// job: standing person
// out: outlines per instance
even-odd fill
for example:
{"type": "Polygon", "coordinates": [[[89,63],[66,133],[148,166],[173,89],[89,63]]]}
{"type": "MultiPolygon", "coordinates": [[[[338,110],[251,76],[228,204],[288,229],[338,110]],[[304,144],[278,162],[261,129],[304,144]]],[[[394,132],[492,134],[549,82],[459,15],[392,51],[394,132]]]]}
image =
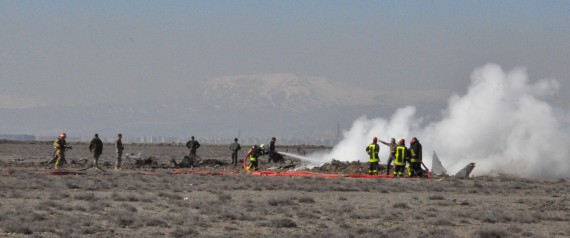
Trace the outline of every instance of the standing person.
{"type": "Polygon", "coordinates": [[[377,143],[377,137],[374,137],[372,143],[366,147],[366,151],[370,156],[369,161],[370,165],[368,173],[370,175],[376,175],[378,174],[379,160],[379,146],[377,143]]]}
{"type": "Polygon", "coordinates": [[[196,152],[199,147],[200,147],[200,143],[196,140],[195,140],[194,136],[191,136],[191,140],[190,140],[186,143],[186,147],[190,149],[190,151],[189,156],[194,157],[196,156],[196,152]]]}
{"type": "Polygon", "coordinates": [[[93,162],[92,167],[98,167],[98,160],[103,151],[103,144],[101,140],[99,138],[98,134],[95,134],[93,139],[91,141],[89,147],[90,152],[93,154],[93,162]]]}
{"type": "Polygon", "coordinates": [[[115,141],[116,155],[116,161],[115,170],[120,170],[121,168],[121,164],[122,156],[124,148],[122,141],[122,135],[120,132],[117,136],[117,140],[115,141]]]}
{"type": "Polygon", "coordinates": [[[66,133],[62,132],[58,138],[54,141],[54,148],[56,149],[55,154],[56,159],[55,162],[54,169],[58,171],[61,164],[61,163],[65,162],[65,151],[72,148],[66,144],[66,133]]]}
{"type": "Polygon", "coordinates": [[[238,142],[238,138],[234,138],[234,142],[231,144],[229,148],[232,152],[231,156],[232,158],[232,164],[238,164],[238,151],[241,150],[241,147],[239,143],[238,142]]]}
{"type": "Polygon", "coordinates": [[[277,162],[276,154],[276,150],[275,146],[276,138],[274,137],[273,136],[270,142],[269,149],[269,156],[268,163],[273,162],[277,162]]]}
{"type": "Polygon", "coordinates": [[[395,167],[394,172],[394,177],[401,177],[406,165],[406,162],[408,157],[407,153],[408,149],[405,146],[405,140],[401,139],[396,147],[396,150],[394,162],[395,167]]]}
{"type": "Polygon", "coordinates": [[[408,176],[412,177],[413,176],[419,176],[419,177],[423,176],[423,171],[421,167],[422,159],[422,146],[415,136],[410,142],[410,166],[408,169],[408,176]]]}
{"type": "Polygon", "coordinates": [[[396,149],[397,143],[396,145],[395,138],[391,138],[390,144],[380,140],[381,143],[385,145],[389,146],[390,150],[390,153],[389,158],[387,163],[386,174],[387,175],[388,175],[390,170],[390,166],[395,157],[396,149]]]}

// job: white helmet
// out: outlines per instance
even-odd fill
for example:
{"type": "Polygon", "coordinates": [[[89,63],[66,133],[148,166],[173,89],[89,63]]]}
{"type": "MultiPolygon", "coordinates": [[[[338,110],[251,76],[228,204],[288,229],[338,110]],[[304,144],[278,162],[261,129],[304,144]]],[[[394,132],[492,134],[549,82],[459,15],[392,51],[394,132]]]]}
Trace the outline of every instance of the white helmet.
{"type": "Polygon", "coordinates": [[[264,149],[264,144],[261,144],[260,147],[262,149],[264,149]]]}

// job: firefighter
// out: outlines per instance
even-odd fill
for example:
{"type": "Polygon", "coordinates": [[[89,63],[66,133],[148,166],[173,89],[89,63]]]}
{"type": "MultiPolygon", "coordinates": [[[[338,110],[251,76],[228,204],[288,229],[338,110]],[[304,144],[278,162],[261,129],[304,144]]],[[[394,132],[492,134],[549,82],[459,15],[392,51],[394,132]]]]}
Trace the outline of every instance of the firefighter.
{"type": "Polygon", "coordinates": [[[406,165],[408,153],[407,147],[406,149],[405,144],[405,140],[401,139],[396,147],[394,162],[395,167],[394,172],[394,177],[401,177],[406,165]]]}
{"type": "Polygon", "coordinates": [[[423,176],[423,171],[421,167],[422,161],[422,146],[415,136],[410,142],[410,150],[409,148],[410,156],[410,165],[408,169],[408,176],[412,177],[416,176],[420,177],[423,176]]]}
{"type": "Polygon", "coordinates": [[[54,141],[54,148],[56,149],[55,154],[56,159],[54,167],[55,170],[59,170],[60,165],[65,161],[65,151],[72,148],[66,144],[66,133],[62,132],[58,138],[54,141]]]}
{"type": "Polygon", "coordinates": [[[121,164],[122,156],[124,148],[122,141],[122,134],[119,133],[117,136],[117,140],[115,141],[116,155],[116,161],[115,170],[120,170],[121,168],[121,164]]]}
{"type": "Polygon", "coordinates": [[[238,164],[238,151],[241,150],[241,147],[239,143],[238,142],[238,138],[234,138],[234,142],[231,144],[229,148],[232,152],[231,156],[232,158],[232,164],[238,164]]]}
{"type": "Polygon", "coordinates": [[[369,155],[370,156],[369,160],[370,166],[368,172],[369,175],[376,175],[378,174],[379,160],[379,146],[377,143],[377,137],[374,137],[372,143],[366,147],[366,151],[369,155]]]}
{"type": "Polygon", "coordinates": [[[387,164],[386,175],[388,175],[390,170],[390,166],[395,157],[396,149],[397,143],[396,145],[395,138],[391,138],[390,144],[380,140],[381,143],[386,145],[389,146],[390,150],[390,153],[389,158],[387,164]]]}
{"type": "Polygon", "coordinates": [[[93,167],[97,167],[98,165],[98,160],[103,151],[103,144],[101,140],[99,138],[98,134],[95,134],[93,138],[90,143],[89,148],[90,151],[93,155],[93,161],[92,165],[93,167]]]}
{"type": "Polygon", "coordinates": [[[254,145],[250,151],[249,153],[250,155],[250,163],[247,167],[248,170],[256,171],[259,170],[258,165],[258,157],[265,154],[264,147],[264,146],[262,143],[258,148],[257,145],[254,145]]]}
{"type": "Polygon", "coordinates": [[[196,152],[199,147],[200,147],[200,143],[196,140],[195,140],[194,136],[191,136],[191,140],[186,143],[186,147],[190,149],[189,157],[194,157],[196,156],[196,152]]]}

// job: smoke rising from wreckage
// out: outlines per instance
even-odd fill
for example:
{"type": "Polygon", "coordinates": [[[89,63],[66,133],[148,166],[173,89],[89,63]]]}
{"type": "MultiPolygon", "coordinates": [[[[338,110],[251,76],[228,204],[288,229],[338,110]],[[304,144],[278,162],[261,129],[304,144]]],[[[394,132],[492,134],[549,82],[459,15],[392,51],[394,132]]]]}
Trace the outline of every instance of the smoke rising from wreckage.
{"type": "MultiPolygon", "coordinates": [[[[429,153],[437,151],[441,162],[452,171],[458,171],[471,163],[477,163],[477,173],[483,175],[505,173],[534,177],[553,178],[569,178],[570,164],[567,160],[570,150],[570,140],[560,139],[570,137],[570,128],[566,119],[544,100],[557,92],[560,86],[559,82],[553,79],[544,79],[531,83],[525,69],[517,68],[511,71],[504,71],[499,65],[489,64],[475,70],[471,76],[471,83],[465,95],[454,95],[448,101],[448,108],[442,112],[443,119],[436,121],[427,121],[423,118],[416,117],[416,108],[410,106],[398,109],[389,119],[379,118],[369,119],[364,116],[354,121],[351,128],[343,133],[344,138],[330,152],[308,155],[311,159],[323,162],[328,161],[332,158],[343,161],[365,161],[367,156],[362,148],[373,137],[388,141],[391,137],[409,139],[415,136],[422,141],[425,153],[424,161],[430,163],[429,153]]],[[[381,150],[381,160],[388,158],[388,148],[384,146],[381,150]]]]}

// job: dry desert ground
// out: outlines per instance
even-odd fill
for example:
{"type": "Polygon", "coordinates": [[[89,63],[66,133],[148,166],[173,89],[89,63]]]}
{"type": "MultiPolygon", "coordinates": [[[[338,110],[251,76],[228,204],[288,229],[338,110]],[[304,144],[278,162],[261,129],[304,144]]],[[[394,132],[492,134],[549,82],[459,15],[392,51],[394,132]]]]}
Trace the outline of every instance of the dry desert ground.
{"type": "MultiPolygon", "coordinates": [[[[138,167],[127,160],[122,171],[111,171],[114,154],[112,144],[106,144],[102,160],[104,171],[90,169],[79,175],[50,175],[51,168],[42,163],[51,159],[52,147],[50,142],[17,142],[1,141],[0,149],[0,237],[570,237],[570,182],[564,179],[546,179],[526,178],[504,175],[467,178],[441,177],[433,179],[376,179],[293,177],[260,177],[249,175],[237,166],[227,165],[206,166],[202,169],[233,171],[237,174],[220,176],[188,174],[172,174],[169,162],[172,158],[179,160],[188,152],[184,146],[172,144],[126,144],[126,153],[140,153],[145,157],[153,156],[158,165],[138,167]]],[[[84,166],[79,162],[90,158],[86,143],[71,143],[73,149],[66,154],[71,163],[64,166],[67,171],[76,171],[84,166]]],[[[229,151],[226,145],[203,145],[197,152],[204,159],[211,159],[230,163],[229,151]]],[[[296,153],[298,148],[307,152],[326,149],[319,147],[280,147],[296,153]]],[[[262,163],[262,168],[270,166],[262,163]]]]}

